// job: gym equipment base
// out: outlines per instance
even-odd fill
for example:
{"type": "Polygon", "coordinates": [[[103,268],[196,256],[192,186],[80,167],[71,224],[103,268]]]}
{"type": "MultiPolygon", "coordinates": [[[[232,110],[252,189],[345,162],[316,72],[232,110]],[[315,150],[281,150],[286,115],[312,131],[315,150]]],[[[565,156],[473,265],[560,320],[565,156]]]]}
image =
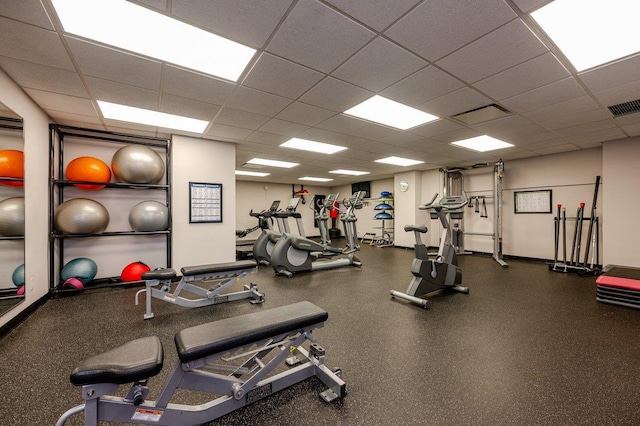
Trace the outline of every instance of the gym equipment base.
{"type": "Polygon", "coordinates": [[[617,266],[607,266],[604,274],[599,276],[596,280],[596,300],[600,302],[612,304],[638,309],[640,308],[640,269],[617,266]]]}
{"type": "Polygon", "coordinates": [[[99,421],[178,426],[204,424],[313,376],[317,376],[328,388],[319,395],[324,401],[329,402],[346,397],[346,385],[339,376],[340,372],[329,370],[324,364],[325,350],[317,344],[311,331],[323,327],[328,316],[327,312],[310,302],[301,302],[291,305],[203,324],[181,330],[174,338],[179,360],[156,401],[147,401],[147,381],[163,369],[163,347],[158,337],[152,336],[138,339],[106,352],[84,360],[70,375],[71,384],[82,387],[82,396],[85,402],[65,412],[57,422],[57,426],[63,426],[70,417],[84,411],[85,426],[97,426],[99,421]],[[183,405],[169,402],[178,388],[222,395],[200,405],[183,405]],[[119,384],[133,383],[126,397],[113,396],[119,384]],[[285,371],[269,376],[272,371],[283,363],[294,366],[285,371]],[[311,342],[308,351],[300,346],[307,341],[311,342]],[[266,357],[274,351],[274,356],[266,357]]]}
{"type": "Polygon", "coordinates": [[[140,293],[146,293],[146,311],[143,319],[150,319],[154,317],[152,310],[151,301],[154,298],[170,303],[189,308],[208,306],[231,301],[249,298],[251,303],[256,304],[264,302],[264,295],[258,292],[256,284],[244,285],[244,290],[232,293],[221,294],[223,290],[238,280],[258,271],[256,262],[249,260],[218,264],[183,267],[181,271],[183,275],[173,292],[170,291],[172,280],[177,276],[175,271],[170,268],[146,272],[141,276],[145,281],[145,288],[137,292],[135,296],[135,305],[139,305],[139,297],[140,293]],[[213,280],[219,281],[211,288],[207,290],[190,282],[194,281],[206,281],[213,280]],[[199,298],[191,299],[180,296],[182,290],[199,296],[199,298]]]}

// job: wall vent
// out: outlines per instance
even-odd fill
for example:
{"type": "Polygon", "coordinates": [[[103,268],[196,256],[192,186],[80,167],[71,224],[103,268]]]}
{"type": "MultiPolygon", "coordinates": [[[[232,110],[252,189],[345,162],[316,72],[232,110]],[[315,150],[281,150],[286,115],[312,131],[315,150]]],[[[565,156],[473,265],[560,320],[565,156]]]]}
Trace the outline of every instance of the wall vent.
{"type": "Polygon", "coordinates": [[[607,107],[614,116],[614,117],[618,117],[629,114],[640,112],[640,99],[631,101],[610,106],[607,107]]]}

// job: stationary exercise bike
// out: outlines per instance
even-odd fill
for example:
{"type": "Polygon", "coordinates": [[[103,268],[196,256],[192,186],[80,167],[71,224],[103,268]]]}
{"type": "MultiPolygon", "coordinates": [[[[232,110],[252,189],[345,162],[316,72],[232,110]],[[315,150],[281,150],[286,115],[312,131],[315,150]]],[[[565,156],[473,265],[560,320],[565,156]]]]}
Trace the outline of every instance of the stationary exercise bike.
{"type": "MultiPolygon", "coordinates": [[[[277,242],[271,253],[271,264],[277,275],[284,275],[290,278],[297,272],[337,268],[347,266],[361,266],[362,262],[354,253],[360,249],[357,235],[355,210],[362,208],[363,204],[364,191],[358,191],[349,199],[342,202],[347,208],[347,212],[340,217],[344,225],[347,244],[344,248],[338,248],[323,244],[301,236],[287,235],[277,242]]],[[[329,196],[325,202],[324,207],[333,206],[336,197],[329,196]]],[[[319,221],[319,226],[326,226],[326,222],[319,221]]]]}
{"type": "Polygon", "coordinates": [[[400,298],[419,305],[426,309],[428,301],[426,297],[435,292],[452,291],[468,294],[470,289],[459,285],[462,281],[462,271],[459,267],[455,249],[451,242],[451,236],[447,214],[463,207],[469,202],[467,196],[464,191],[461,196],[451,196],[443,197],[439,202],[435,202],[438,194],[433,197],[431,201],[419,207],[420,210],[432,210],[440,221],[443,227],[438,254],[433,260],[429,259],[426,247],[421,240],[421,234],[427,233],[427,226],[420,226],[408,225],[404,227],[405,232],[414,232],[416,241],[415,246],[415,258],[412,263],[411,270],[413,277],[405,294],[391,289],[391,297],[400,298]]]}

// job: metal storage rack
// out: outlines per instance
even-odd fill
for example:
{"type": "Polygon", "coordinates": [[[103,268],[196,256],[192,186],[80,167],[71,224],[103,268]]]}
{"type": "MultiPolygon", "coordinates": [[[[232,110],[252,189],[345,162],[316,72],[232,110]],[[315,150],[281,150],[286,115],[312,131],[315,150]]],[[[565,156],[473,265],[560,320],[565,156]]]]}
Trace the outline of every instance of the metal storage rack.
{"type": "MultiPolygon", "coordinates": [[[[78,290],[62,288],[60,276],[65,260],[65,243],[70,240],[80,240],[88,238],[96,238],[128,236],[148,236],[153,235],[164,236],[165,251],[166,259],[165,267],[171,268],[171,144],[169,139],[134,135],[52,124],[50,128],[49,148],[50,152],[49,165],[50,206],[49,211],[50,276],[49,285],[51,294],[73,292],[78,290]],[[74,181],[63,179],[64,173],[65,138],[77,138],[86,143],[88,152],[92,144],[99,143],[114,144],[114,151],[121,146],[132,144],[144,145],[159,150],[164,153],[165,171],[165,184],[99,183],[105,187],[100,191],[111,190],[155,190],[164,192],[169,215],[167,230],[143,232],[130,230],[106,232],[87,235],[71,234],[63,235],[56,232],[54,220],[54,209],[65,200],[65,188],[78,184],[87,184],[96,182],[74,181]]],[[[84,289],[97,288],[119,285],[130,285],[135,283],[123,283],[118,276],[96,278],[84,289]]]]}

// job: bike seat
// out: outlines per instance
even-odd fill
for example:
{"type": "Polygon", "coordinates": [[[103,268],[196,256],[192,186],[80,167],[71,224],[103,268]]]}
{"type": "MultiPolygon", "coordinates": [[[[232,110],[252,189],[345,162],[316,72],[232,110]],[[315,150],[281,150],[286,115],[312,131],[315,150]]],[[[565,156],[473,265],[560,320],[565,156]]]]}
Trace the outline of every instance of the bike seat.
{"type": "Polygon", "coordinates": [[[414,225],[407,225],[405,226],[404,227],[404,231],[407,232],[412,232],[416,231],[422,233],[427,233],[428,231],[426,225],[422,225],[418,226],[414,225]]]}

